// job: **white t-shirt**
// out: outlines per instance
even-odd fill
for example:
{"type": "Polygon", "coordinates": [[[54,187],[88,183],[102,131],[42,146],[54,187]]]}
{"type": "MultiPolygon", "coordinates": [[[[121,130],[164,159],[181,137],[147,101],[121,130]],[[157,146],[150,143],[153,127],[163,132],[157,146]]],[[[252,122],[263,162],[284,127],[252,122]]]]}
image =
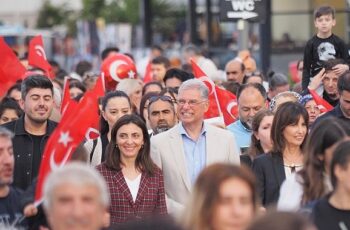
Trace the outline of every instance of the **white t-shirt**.
{"type": "Polygon", "coordinates": [[[134,202],[136,201],[137,195],[139,189],[141,177],[141,174],[140,174],[133,180],[131,180],[129,179],[124,176],[125,180],[130,191],[134,202]]]}

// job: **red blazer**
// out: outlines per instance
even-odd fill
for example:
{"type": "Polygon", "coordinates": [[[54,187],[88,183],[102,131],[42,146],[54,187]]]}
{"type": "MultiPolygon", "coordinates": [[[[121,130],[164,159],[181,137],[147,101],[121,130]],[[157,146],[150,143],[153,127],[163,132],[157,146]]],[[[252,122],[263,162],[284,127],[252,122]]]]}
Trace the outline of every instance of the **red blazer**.
{"type": "Polygon", "coordinates": [[[110,210],[111,220],[111,224],[115,224],[125,222],[130,219],[138,219],[155,214],[166,214],[167,212],[165,197],[163,174],[161,170],[157,167],[153,176],[149,176],[142,172],[139,188],[135,202],[133,201],[132,196],[121,171],[112,170],[106,167],[105,163],[101,163],[96,168],[104,178],[109,188],[111,199],[110,210]]]}

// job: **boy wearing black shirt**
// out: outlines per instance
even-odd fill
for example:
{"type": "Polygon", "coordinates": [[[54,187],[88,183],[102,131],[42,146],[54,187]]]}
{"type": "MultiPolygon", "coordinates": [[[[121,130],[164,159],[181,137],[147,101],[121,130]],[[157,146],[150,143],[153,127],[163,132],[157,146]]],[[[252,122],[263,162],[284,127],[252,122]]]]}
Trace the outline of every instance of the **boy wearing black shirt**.
{"type": "Polygon", "coordinates": [[[321,70],[323,66],[323,62],[332,59],[339,58],[345,60],[347,64],[339,64],[333,68],[335,72],[340,75],[349,69],[349,57],[348,48],[342,39],[332,33],[332,28],[336,23],[335,16],[335,12],[333,8],[329,6],[323,6],[315,10],[314,17],[314,23],[317,30],[317,34],[315,35],[308,41],[304,50],[304,60],[303,58],[304,66],[302,80],[302,89],[306,90],[310,82],[310,79],[314,76],[321,70]]]}

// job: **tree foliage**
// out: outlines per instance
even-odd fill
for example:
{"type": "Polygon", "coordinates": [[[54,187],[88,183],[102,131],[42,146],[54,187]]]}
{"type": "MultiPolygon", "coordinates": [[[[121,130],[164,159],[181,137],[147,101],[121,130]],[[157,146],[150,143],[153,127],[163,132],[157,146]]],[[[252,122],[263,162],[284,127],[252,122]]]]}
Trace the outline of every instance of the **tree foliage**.
{"type": "Polygon", "coordinates": [[[40,11],[39,10],[39,14],[37,22],[37,27],[40,28],[47,28],[56,25],[64,24],[66,18],[70,12],[67,10],[65,5],[59,6],[54,6],[47,0],[46,0],[43,5],[40,11]]]}

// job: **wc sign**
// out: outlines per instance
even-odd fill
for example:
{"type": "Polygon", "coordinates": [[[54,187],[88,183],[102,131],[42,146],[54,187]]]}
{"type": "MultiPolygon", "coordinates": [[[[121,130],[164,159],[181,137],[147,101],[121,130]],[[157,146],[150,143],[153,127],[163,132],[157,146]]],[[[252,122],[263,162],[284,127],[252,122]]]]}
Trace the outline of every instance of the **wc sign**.
{"type": "Polygon", "coordinates": [[[266,0],[220,0],[220,20],[223,21],[236,21],[241,19],[248,20],[254,22],[261,22],[265,21],[266,15],[266,0]]]}

